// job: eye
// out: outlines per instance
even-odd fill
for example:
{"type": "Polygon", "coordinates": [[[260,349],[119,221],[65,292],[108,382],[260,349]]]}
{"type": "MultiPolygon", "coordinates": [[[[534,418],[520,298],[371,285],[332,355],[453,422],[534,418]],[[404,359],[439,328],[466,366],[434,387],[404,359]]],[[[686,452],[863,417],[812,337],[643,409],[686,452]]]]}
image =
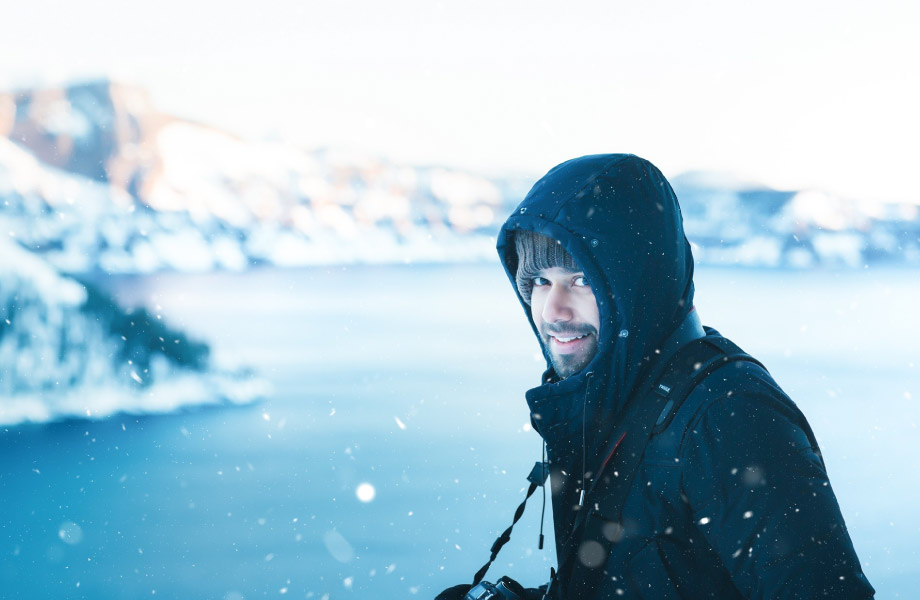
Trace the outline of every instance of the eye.
{"type": "Polygon", "coordinates": [[[573,285],[580,287],[591,287],[585,276],[580,275],[573,278],[573,285]]]}
{"type": "Polygon", "coordinates": [[[549,281],[546,278],[538,276],[533,278],[532,277],[532,282],[535,287],[549,285],[549,281]]]}

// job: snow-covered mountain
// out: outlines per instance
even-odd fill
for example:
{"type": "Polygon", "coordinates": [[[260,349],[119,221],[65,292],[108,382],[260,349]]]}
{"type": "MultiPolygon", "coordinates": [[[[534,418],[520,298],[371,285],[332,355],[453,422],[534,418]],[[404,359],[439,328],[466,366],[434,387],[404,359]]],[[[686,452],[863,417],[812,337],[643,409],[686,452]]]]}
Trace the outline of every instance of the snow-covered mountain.
{"type": "Polygon", "coordinates": [[[896,205],[843,198],[813,190],[779,191],[751,182],[740,181],[727,175],[692,172],[673,178],[672,183],[680,201],[688,237],[694,245],[695,258],[702,263],[726,265],[776,266],[800,267],[827,266],[861,267],[868,264],[880,263],[920,265],[920,203],[896,205]]]}
{"type": "Polygon", "coordinates": [[[248,142],[209,127],[164,116],[153,109],[140,90],[104,81],[57,90],[26,91],[0,96],[0,176],[0,220],[23,245],[66,271],[147,272],[160,269],[203,270],[214,268],[242,269],[253,264],[297,265],[348,262],[381,262],[475,260],[494,254],[489,237],[508,197],[500,184],[470,174],[448,169],[399,167],[376,159],[328,152],[306,152],[278,141],[248,142]]]}
{"type": "MultiPolygon", "coordinates": [[[[149,272],[162,269],[194,270],[243,269],[255,264],[289,265],[494,260],[493,240],[499,224],[527,190],[527,181],[489,179],[458,170],[398,165],[381,159],[329,151],[308,152],[277,140],[246,141],[216,129],[164,115],[153,107],[143,90],[103,80],[60,88],[0,93],[0,224],[9,235],[65,272],[149,272]]],[[[873,261],[920,264],[920,216],[917,205],[891,205],[837,198],[814,191],[780,191],[707,173],[690,173],[673,178],[699,262],[767,266],[862,265],[873,261]]]]}
{"type": "Polygon", "coordinates": [[[165,326],[159,318],[142,309],[127,313],[102,292],[59,273],[38,256],[0,236],[0,413],[0,425],[31,421],[42,422],[68,417],[99,418],[118,412],[143,413],[167,412],[182,406],[219,402],[249,402],[265,394],[265,384],[247,372],[231,372],[215,367],[209,357],[209,347],[165,326]]]}

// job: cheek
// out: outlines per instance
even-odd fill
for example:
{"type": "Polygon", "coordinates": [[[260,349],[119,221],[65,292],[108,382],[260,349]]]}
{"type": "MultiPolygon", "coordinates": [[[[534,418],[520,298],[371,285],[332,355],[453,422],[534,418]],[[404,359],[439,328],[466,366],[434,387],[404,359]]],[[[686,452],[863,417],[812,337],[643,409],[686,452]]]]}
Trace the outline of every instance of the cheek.
{"type": "Polygon", "coordinates": [[[531,315],[532,319],[539,330],[542,324],[542,304],[537,304],[539,303],[532,299],[531,308],[531,315]]]}
{"type": "Polygon", "coordinates": [[[531,297],[531,315],[532,319],[539,329],[539,328],[542,323],[542,314],[545,302],[542,293],[538,293],[536,287],[531,297]]]}
{"type": "Polygon", "coordinates": [[[599,311],[594,296],[592,295],[588,298],[583,298],[579,305],[581,320],[586,323],[590,324],[599,330],[600,326],[599,311]]]}

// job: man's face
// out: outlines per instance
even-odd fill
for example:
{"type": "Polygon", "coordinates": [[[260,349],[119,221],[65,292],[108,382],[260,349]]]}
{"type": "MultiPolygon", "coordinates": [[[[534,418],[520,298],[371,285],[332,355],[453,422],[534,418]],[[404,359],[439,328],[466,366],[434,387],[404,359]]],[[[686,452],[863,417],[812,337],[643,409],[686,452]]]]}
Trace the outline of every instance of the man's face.
{"type": "Polygon", "coordinates": [[[541,341],[548,352],[552,366],[560,377],[565,378],[583,369],[591,361],[597,350],[599,326],[599,313],[595,297],[582,272],[557,267],[539,270],[533,281],[531,301],[531,313],[540,335],[541,341]]]}

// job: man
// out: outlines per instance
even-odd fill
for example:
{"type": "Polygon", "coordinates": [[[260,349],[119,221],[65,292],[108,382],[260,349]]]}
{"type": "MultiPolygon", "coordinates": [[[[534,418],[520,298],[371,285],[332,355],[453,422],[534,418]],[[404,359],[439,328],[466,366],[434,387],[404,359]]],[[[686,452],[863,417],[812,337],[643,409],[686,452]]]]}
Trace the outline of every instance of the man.
{"type": "MultiPolygon", "coordinates": [[[[501,229],[498,251],[548,362],[541,385],[525,394],[534,426],[544,440],[548,458],[558,566],[548,597],[566,599],[649,598],[871,598],[875,593],[862,572],[829,481],[817,443],[807,421],[763,367],[712,329],[703,329],[693,303],[693,262],[676,197],[663,175],[651,163],[631,155],[595,155],[564,162],[539,180],[501,229]]],[[[444,591],[439,598],[462,597],[469,585],[444,591]]],[[[540,590],[528,590],[527,597],[542,597],[540,590]]]]}

